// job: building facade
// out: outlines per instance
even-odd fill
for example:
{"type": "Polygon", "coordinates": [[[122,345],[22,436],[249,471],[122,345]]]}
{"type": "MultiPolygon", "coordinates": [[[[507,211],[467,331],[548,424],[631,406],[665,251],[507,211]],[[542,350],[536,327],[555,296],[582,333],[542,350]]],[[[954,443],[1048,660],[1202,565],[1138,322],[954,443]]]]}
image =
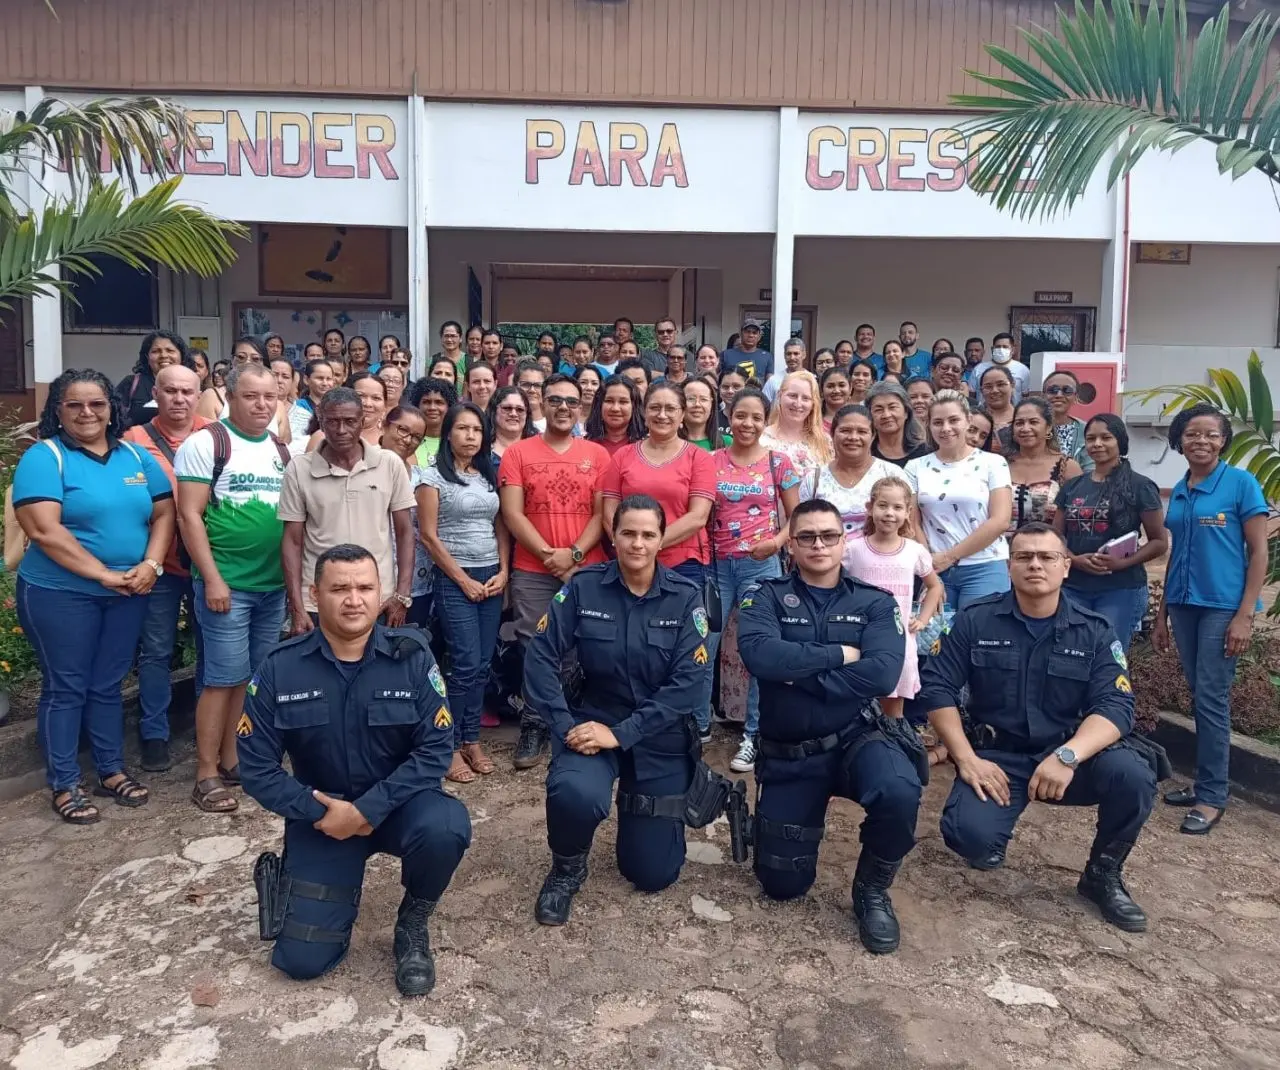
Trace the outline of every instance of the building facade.
{"type": "MultiPolygon", "coordinates": [[[[1264,177],[1221,178],[1206,147],[1149,160],[1112,191],[1096,180],[1069,214],[1044,221],[1000,213],[971,187],[964,161],[980,135],[948,107],[949,94],[973,87],[963,69],[989,69],[983,42],[1023,51],[1018,26],[1053,22],[1052,4],[1025,0],[394,0],[237,3],[227,0],[59,5],[58,21],[30,0],[0,0],[0,109],[18,109],[50,93],[72,101],[119,93],[163,93],[192,109],[201,143],[181,157],[182,196],[249,227],[238,260],[220,279],[106,277],[101,301],[38,300],[0,328],[0,398],[33,403],[62,368],[95,365],[115,379],[127,374],[147,328],[177,329],[224,356],[236,335],[277,333],[298,346],[336,325],[349,335],[394,333],[425,358],[444,319],[502,325],[677,319],[689,339],[721,343],[750,314],[829,346],[866,321],[885,339],[907,318],[919,324],[923,345],[1012,329],[1025,350],[1113,353],[1117,387],[1203,380],[1206,366],[1238,367],[1257,348],[1280,389],[1280,205],[1264,177]]],[[[1163,451],[1157,412],[1129,403],[1136,464],[1167,486],[1181,471],[1163,451]]],[[[27,189],[33,203],[60,192],[57,175],[27,189]]]]}

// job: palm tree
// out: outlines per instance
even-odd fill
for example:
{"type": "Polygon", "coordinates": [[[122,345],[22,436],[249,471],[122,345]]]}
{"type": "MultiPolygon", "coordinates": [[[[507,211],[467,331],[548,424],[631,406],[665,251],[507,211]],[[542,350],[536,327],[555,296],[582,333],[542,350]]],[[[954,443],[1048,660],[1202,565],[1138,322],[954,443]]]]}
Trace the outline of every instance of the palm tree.
{"type": "Polygon", "coordinates": [[[1050,216],[1078,200],[1105,158],[1119,146],[1106,178],[1110,187],[1152,149],[1175,151],[1198,139],[1217,145],[1217,167],[1235,179],[1255,169],[1280,182],[1280,87],[1268,69],[1269,49],[1280,25],[1271,13],[1256,15],[1233,44],[1227,4],[1193,34],[1189,26],[1186,0],[1113,0],[1088,6],[1076,0],[1073,15],[1062,14],[1056,31],[1038,27],[1020,31],[1038,64],[992,44],[984,49],[1005,71],[1000,75],[966,72],[998,93],[953,95],[954,105],[989,113],[963,124],[962,132],[992,131],[996,136],[974,155],[972,184],[1000,206],[1022,217],[1050,216]]]}
{"type": "Polygon", "coordinates": [[[236,259],[229,238],[246,234],[243,227],[175,199],[181,179],[173,156],[193,141],[194,127],[183,108],[158,98],[102,99],[80,106],[47,97],[28,113],[0,109],[0,316],[20,299],[58,291],[74,300],[72,276],[101,274],[91,257],[108,255],[144,271],[154,262],[175,271],[214,276],[236,259]],[[52,197],[37,211],[18,193],[27,181],[41,185],[51,162],[66,170],[71,192],[69,197],[52,197]],[[142,191],[139,172],[159,180],[142,191]]]}

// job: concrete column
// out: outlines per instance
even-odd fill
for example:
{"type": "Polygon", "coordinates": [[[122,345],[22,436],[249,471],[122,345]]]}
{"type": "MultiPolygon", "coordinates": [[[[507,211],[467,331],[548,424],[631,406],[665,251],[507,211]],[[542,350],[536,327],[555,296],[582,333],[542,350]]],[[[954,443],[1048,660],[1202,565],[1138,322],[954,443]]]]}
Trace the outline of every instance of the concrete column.
{"type": "Polygon", "coordinates": [[[1130,245],[1129,240],[1129,208],[1130,188],[1128,178],[1119,181],[1113,189],[1110,198],[1113,226],[1112,236],[1103,253],[1102,283],[1094,349],[1103,352],[1123,352],[1126,344],[1125,334],[1129,288],[1130,245]]]}
{"type": "MultiPolygon", "coordinates": [[[[63,371],[62,299],[58,291],[33,298],[30,305],[30,320],[36,412],[40,411],[48,395],[48,387],[63,371]]],[[[25,195],[27,208],[38,217],[42,213],[51,197],[48,179],[38,181],[40,161],[29,160],[26,166],[33,177],[27,179],[25,195]]],[[[46,95],[41,87],[29,86],[25,88],[24,107],[29,113],[46,95]]],[[[47,269],[49,274],[55,277],[61,276],[59,268],[54,266],[47,269]]]]}
{"type": "Polygon", "coordinates": [[[414,356],[410,371],[415,378],[424,375],[432,348],[433,338],[429,315],[428,256],[427,226],[428,220],[426,181],[427,137],[426,110],[424,97],[415,94],[408,98],[409,130],[409,161],[407,175],[408,207],[409,330],[410,346],[414,356]]]}
{"type": "Polygon", "coordinates": [[[779,129],[777,167],[777,205],[773,270],[771,315],[772,335],[771,347],[775,358],[775,370],[782,367],[781,352],[790,335],[794,270],[794,207],[795,191],[802,169],[798,147],[798,109],[793,106],[779,109],[779,129]]]}

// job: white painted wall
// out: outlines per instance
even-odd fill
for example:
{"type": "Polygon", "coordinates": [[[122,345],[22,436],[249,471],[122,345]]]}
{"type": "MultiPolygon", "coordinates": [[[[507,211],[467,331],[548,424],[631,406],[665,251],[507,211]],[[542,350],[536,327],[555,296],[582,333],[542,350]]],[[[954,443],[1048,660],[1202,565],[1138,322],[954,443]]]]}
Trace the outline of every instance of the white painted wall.
{"type": "Polygon", "coordinates": [[[923,347],[928,348],[938,337],[947,337],[959,351],[966,337],[978,335],[989,341],[996,332],[1008,329],[1010,306],[1033,305],[1034,290],[1072,290],[1077,306],[1098,306],[1101,296],[1103,243],[1058,241],[801,238],[796,241],[795,287],[798,292],[797,305],[817,305],[817,339],[820,346],[833,346],[839,339],[852,338],[856,326],[866,321],[877,328],[877,342],[896,336],[900,322],[910,319],[919,325],[923,347]]]}

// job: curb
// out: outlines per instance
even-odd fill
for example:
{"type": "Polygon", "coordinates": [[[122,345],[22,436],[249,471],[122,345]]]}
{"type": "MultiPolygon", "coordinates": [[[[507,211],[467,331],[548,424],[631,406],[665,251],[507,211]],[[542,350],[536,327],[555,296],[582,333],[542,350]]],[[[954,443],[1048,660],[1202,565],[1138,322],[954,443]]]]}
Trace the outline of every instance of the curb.
{"type": "MultiPolygon", "coordinates": [[[[1230,785],[1232,794],[1273,812],[1280,813],[1280,749],[1253,738],[1232,732],[1230,756],[1230,785]]],[[[1179,772],[1193,774],[1196,763],[1196,727],[1193,719],[1175,713],[1162,711],[1159,715],[1159,724],[1150,737],[1166,748],[1171,762],[1179,772]]]]}
{"type": "MultiPolygon", "coordinates": [[[[45,787],[45,763],[37,738],[35,718],[0,726],[0,801],[8,801],[45,787]]],[[[176,671],[171,678],[173,691],[170,708],[171,743],[181,742],[194,733],[194,669],[189,667],[176,671]]],[[[122,690],[125,728],[125,752],[127,761],[135,766],[139,755],[138,725],[140,714],[137,685],[132,685],[122,690]]],[[[82,737],[80,754],[83,769],[92,772],[92,764],[86,761],[87,748],[82,737]]]]}

